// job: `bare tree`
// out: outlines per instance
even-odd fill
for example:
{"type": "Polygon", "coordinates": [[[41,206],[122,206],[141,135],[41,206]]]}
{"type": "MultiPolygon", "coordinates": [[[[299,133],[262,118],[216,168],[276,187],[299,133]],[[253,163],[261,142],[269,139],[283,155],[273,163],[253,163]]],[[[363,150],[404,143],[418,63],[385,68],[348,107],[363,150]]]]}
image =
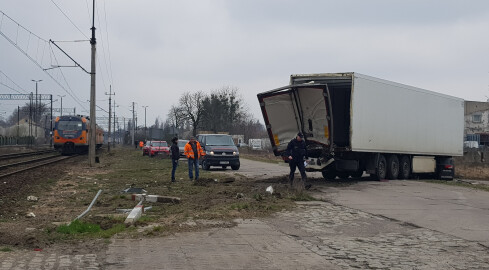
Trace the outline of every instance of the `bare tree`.
{"type": "Polygon", "coordinates": [[[179,107],[181,111],[182,115],[182,119],[186,120],[190,122],[192,126],[192,134],[195,136],[197,133],[197,129],[201,121],[203,112],[203,105],[202,101],[206,95],[201,91],[192,93],[186,92],[180,97],[179,102],[179,107]]]}

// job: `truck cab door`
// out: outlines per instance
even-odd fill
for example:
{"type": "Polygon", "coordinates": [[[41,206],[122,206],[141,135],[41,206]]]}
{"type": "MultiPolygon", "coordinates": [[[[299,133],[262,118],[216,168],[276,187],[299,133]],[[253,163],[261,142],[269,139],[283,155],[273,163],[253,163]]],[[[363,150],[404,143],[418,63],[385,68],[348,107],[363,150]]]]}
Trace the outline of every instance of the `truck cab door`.
{"type": "Polygon", "coordinates": [[[331,106],[329,96],[329,91],[326,84],[304,84],[284,87],[259,94],[258,97],[265,123],[275,155],[280,156],[286,149],[289,141],[294,138],[299,131],[305,134],[308,149],[312,146],[321,147],[329,150],[332,139],[332,119],[331,106]]]}

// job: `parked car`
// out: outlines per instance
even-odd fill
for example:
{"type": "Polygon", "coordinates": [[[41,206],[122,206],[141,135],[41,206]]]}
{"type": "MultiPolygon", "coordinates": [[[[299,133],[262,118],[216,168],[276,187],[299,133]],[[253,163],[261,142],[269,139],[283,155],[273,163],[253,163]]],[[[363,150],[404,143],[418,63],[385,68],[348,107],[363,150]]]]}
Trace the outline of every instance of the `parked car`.
{"type": "Polygon", "coordinates": [[[188,140],[178,140],[178,148],[179,146],[180,157],[185,157],[184,150],[185,145],[188,143],[188,140]]]}
{"type": "Polygon", "coordinates": [[[149,155],[149,150],[151,146],[151,142],[153,141],[146,141],[146,142],[142,149],[143,151],[143,156],[148,155],[149,155]]]}
{"type": "Polygon", "coordinates": [[[154,157],[156,155],[163,155],[161,154],[168,156],[170,155],[170,150],[166,141],[152,141],[149,150],[149,155],[150,157],[154,157]]]}
{"type": "Polygon", "coordinates": [[[242,147],[248,147],[248,144],[244,143],[240,143],[236,146],[239,147],[241,148],[242,147]]]}
{"type": "Polygon", "coordinates": [[[239,153],[238,149],[234,143],[230,135],[220,134],[198,134],[197,138],[206,154],[203,158],[198,161],[204,170],[208,170],[212,166],[220,166],[225,170],[229,165],[233,170],[237,170],[240,168],[239,153]]]}

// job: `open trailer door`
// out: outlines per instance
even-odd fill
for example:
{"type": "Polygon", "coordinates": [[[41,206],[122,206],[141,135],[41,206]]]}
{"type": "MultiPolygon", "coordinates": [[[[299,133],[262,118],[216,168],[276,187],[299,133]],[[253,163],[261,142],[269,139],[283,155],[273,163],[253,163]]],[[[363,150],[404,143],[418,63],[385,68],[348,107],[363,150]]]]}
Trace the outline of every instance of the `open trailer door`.
{"type": "Polygon", "coordinates": [[[332,139],[333,130],[330,99],[329,98],[329,92],[326,84],[304,84],[284,87],[266,92],[258,94],[258,97],[267,130],[275,155],[279,156],[285,151],[290,140],[294,138],[298,132],[302,132],[305,136],[308,147],[313,144],[320,145],[329,149],[332,139]]]}

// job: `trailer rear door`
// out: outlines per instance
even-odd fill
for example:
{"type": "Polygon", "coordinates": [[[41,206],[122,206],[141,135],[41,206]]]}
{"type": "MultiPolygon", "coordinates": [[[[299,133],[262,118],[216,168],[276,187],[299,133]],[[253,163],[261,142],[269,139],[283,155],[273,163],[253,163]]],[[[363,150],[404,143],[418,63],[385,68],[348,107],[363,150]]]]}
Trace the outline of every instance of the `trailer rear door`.
{"type": "Polygon", "coordinates": [[[288,142],[295,137],[298,132],[304,133],[308,144],[319,144],[329,148],[331,140],[332,128],[331,105],[329,99],[329,92],[326,84],[322,84],[308,85],[297,85],[285,87],[258,94],[258,97],[265,123],[275,155],[281,155],[283,151],[287,148],[288,142]]]}

